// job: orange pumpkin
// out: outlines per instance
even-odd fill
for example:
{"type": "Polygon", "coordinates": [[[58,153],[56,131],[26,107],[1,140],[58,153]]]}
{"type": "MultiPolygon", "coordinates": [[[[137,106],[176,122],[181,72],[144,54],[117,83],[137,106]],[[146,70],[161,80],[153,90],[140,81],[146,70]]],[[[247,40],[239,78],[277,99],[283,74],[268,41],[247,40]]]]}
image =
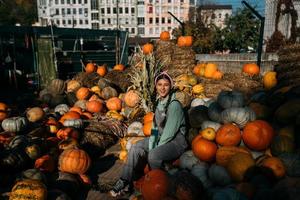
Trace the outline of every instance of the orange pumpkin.
{"type": "Polygon", "coordinates": [[[217,70],[213,73],[212,78],[218,80],[222,79],[223,75],[223,73],[221,71],[217,70]]]}
{"type": "Polygon", "coordinates": [[[85,68],[86,73],[91,73],[95,72],[96,68],[96,67],[94,63],[88,63],[85,67],[85,68]]]}
{"type": "Polygon", "coordinates": [[[0,111],[0,122],[7,118],[8,115],[7,112],[3,111],[0,111]]]}
{"type": "Polygon", "coordinates": [[[55,167],[55,162],[52,156],[48,155],[45,155],[39,158],[35,161],[34,167],[41,170],[41,171],[52,172],[55,170],[56,166],[55,167]]]}
{"type": "Polygon", "coordinates": [[[145,200],[157,200],[162,199],[167,196],[167,194],[169,186],[169,179],[166,173],[162,170],[158,169],[154,169],[145,175],[144,181],[142,185],[142,194],[145,200]]]}
{"type": "Polygon", "coordinates": [[[137,106],[140,101],[140,98],[137,92],[138,91],[132,90],[131,90],[127,92],[126,93],[124,97],[124,101],[126,105],[132,108],[136,106],[137,106]]]}
{"type": "Polygon", "coordinates": [[[251,154],[249,150],[244,147],[228,146],[223,146],[219,147],[216,153],[216,163],[221,166],[226,167],[228,164],[232,156],[233,156],[238,153],[251,154]]]}
{"type": "Polygon", "coordinates": [[[71,107],[69,111],[73,111],[79,113],[77,114],[82,114],[82,108],[76,106],[72,106],[74,107],[71,107]]]}
{"type": "Polygon", "coordinates": [[[201,64],[197,64],[193,69],[193,73],[197,76],[204,76],[205,69],[206,65],[205,63],[199,63],[201,64]]]}
{"type": "Polygon", "coordinates": [[[92,119],[93,115],[89,112],[83,112],[81,116],[83,119],[92,119]]]}
{"type": "Polygon", "coordinates": [[[247,63],[249,64],[244,64],[243,67],[242,72],[243,72],[251,76],[257,75],[260,73],[260,69],[259,66],[254,63],[247,63]]]}
{"type": "Polygon", "coordinates": [[[160,33],[160,40],[165,41],[171,40],[170,39],[170,33],[168,31],[164,31],[160,33]]]}
{"type": "Polygon", "coordinates": [[[7,111],[8,108],[7,104],[0,102],[0,111],[7,111]]]}
{"type": "Polygon", "coordinates": [[[114,66],[113,69],[113,70],[118,71],[124,71],[125,67],[123,64],[118,64],[114,66]]]}
{"type": "Polygon", "coordinates": [[[91,162],[91,160],[89,156],[84,150],[78,149],[67,149],[69,150],[64,150],[60,156],[59,155],[58,167],[60,171],[76,174],[83,174],[89,169],[91,162]]]}
{"type": "Polygon", "coordinates": [[[99,76],[104,77],[107,73],[107,66],[106,65],[102,65],[97,67],[97,71],[96,71],[99,76]]]}
{"type": "Polygon", "coordinates": [[[207,78],[213,78],[214,73],[217,71],[217,65],[213,63],[207,63],[206,67],[205,68],[204,76],[207,78]]]}
{"type": "Polygon", "coordinates": [[[269,89],[273,88],[275,85],[276,87],[277,81],[276,75],[277,73],[273,71],[269,71],[268,73],[267,71],[263,77],[263,80],[264,88],[268,90],[269,89]]]}
{"type": "Polygon", "coordinates": [[[143,118],[143,122],[144,124],[148,122],[152,122],[153,121],[154,113],[152,112],[148,112],[143,118]]]}
{"type": "Polygon", "coordinates": [[[86,110],[92,113],[97,113],[102,111],[103,107],[103,105],[101,101],[97,100],[94,100],[86,102],[86,110]]]}
{"type": "Polygon", "coordinates": [[[149,136],[151,135],[152,123],[152,121],[150,121],[146,122],[143,126],[143,131],[144,135],[148,137],[149,136]]]}
{"type": "Polygon", "coordinates": [[[78,89],[76,93],[76,96],[78,100],[83,100],[88,99],[89,95],[90,95],[90,91],[89,88],[86,87],[82,87],[78,89]]]}
{"type": "Polygon", "coordinates": [[[272,140],[274,135],[274,131],[272,127],[268,122],[261,120],[254,120],[256,121],[248,122],[246,125],[243,130],[242,138],[245,144],[251,149],[259,151],[267,149],[270,144],[272,140]]]}
{"type": "Polygon", "coordinates": [[[67,138],[72,138],[76,140],[80,139],[79,138],[79,132],[77,130],[70,127],[65,127],[63,128],[57,131],[59,132],[56,133],[57,137],[58,138],[64,140],[69,139],[67,138]]]}
{"type": "Polygon", "coordinates": [[[122,103],[121,99],[120,99],[117,97],[113,97],[109,99],[108,99],[106,103],[106,108],[107,106],[108,110],[115,111],[120,111],[122,108],[122,103]]]}
{"type": "Polygon", "coordinates": [[[145,46],[144,44],[142,49],[144,54],[147,55],[152,53],[154,48],[154,46],[152,44],[148,43],[145,44],[145,46]]]}
{"type": "Polygon", "coordinates": [[[272,170],[274,174],[277,178],[281,178],[285,176],[286,172],[286,171],[285,167],[283,163],[279,158],[275,157],[269,157],[265,159],[264,159],[262,163],[262,166],[266,167],[272,170]]]}
{"type": "Polygon", "coordinates": [[[60,121],[63,125],[63,122],[67,119],[80,119],[80,114],[78,112],[72,111],[70,111],[66,113],[60,118],[59,123],[60,121]]]}
{"type": "Polygon", "coordinates": [[[239,144],[241,140],[241,134],[240,130],[236,125],[232,124],[226,124],[222,126],[218,129],[216,136],[216,142],[221,145],[224,146],[235,146],[239,144]]]}
{"type": "Polygon", "coordinates": [[[193,37],[191,36],[180,36],[177,41],[177,45],[180,47],[188,47],[192,46],[193,41],[193,37]]]}
{"type": "Polygon", "coordinates": [[[217,151],[217,147],[216,144],[206,139],[199,137],[195,137],[193,140],[192,144],[192,148],[194,155],[200,159],[200,160],[205,161],[210,161],[214,160],[217,151]]]}

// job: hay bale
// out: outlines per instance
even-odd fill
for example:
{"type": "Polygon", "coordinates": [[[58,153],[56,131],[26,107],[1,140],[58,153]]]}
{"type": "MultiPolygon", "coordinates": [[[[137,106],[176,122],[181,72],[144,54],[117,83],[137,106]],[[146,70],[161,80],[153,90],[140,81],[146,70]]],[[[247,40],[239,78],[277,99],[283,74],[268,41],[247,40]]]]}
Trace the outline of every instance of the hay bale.
{"type": "Polygon", "coordinates": [[[126,92],[127,88],[131,85],[130,77],[129,74],[131,73],[132,67],[128,67],[123,71],[114,71],[116,70],[109,71],[105,77],[107,79],[113,84],[118,87],[116,89],[118,90],[118,88],[123,92],[126,92]]]}

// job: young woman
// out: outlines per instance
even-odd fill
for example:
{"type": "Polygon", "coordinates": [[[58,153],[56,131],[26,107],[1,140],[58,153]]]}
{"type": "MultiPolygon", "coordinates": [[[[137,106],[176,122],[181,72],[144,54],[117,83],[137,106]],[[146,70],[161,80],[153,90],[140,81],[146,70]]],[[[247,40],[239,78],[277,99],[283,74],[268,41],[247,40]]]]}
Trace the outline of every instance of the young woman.
{"type": "Polygon", "coordinates": [[[140,141],[133,145],[129,151],[126,164],[123,169],[120,179],[115,184],[113,188],[110,192],[111,195],[115,197],[123,193],[129,191],[136,174],[134,172],[139,171],[138,167],[145,163],[145,158],[151,169],[163,168],[164,161],[170,161],[176,159],[184,152],[188,145],[185,139],[186,126],[185,121],[184,113],[180,102],[175,99],[175,93],[172,92],[173,84],[173,79],[165,72],[161,72],[155,79],[155,84],[157,96],[157,100],[155,106],[155,111],[152,129],[151,132],[151,136],[140,141]]]}

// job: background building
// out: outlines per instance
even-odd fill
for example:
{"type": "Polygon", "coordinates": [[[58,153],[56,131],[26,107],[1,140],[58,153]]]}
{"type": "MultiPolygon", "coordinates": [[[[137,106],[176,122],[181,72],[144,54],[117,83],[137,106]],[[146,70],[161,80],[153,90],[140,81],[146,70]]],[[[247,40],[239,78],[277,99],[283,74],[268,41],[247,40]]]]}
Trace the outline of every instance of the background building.
{"type": "Polygon", "coordinates": [[[207,25],[213,24],[220,28],[224,28],[226,19],[230,17],[232,14],[232,6],[230,5],[202,5],[199,7],[199,11],[201,16],[202,21],[207,25]]]}

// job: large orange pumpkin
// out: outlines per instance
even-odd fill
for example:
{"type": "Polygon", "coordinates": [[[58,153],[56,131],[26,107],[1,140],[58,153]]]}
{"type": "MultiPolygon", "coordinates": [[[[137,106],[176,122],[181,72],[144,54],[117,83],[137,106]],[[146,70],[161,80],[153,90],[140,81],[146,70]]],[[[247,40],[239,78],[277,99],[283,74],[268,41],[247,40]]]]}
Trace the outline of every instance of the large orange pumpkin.
{"type": "Polygon", "coordinates": [[[164,31],[160,33],[160,40],[165,41],[171,40],[170,39],[170,33],[168,31],[164,31]]]}
{"type": "Polygon", "coordinates": [[[97,71],[96,71],[99,76],[104,77],[107,73],[107,66],[106,65],[102,65],[97,67],[97,71]]]}
{"type": "Polygon", "coordinates": [[[152,44],[148,43],[145,44],[145,46],[144,44],[142,49],[144,54],[147,55],[152,53],[154,48],[154,46],[152,44]]]}
{"type": "Polygon", "coordinates": [[[259,66],[254,63],[247,63],[249,64],[244,64],[243,67],[242,72],[243,72],[251,76],[257,75],[260,73],[260,69],[259,66]]]}
{"type": "Polygon", "coordinates": [[[123,64],[118,64],[114,66],[113,69],[113,70],[118,71],[124,71],[125,67],[123,64]]]}
{"type": "Polygon", "coordinates": [[[88,99],[89,95],[90,95],[90,91],[89,88],[85,87],[82,87],[78,89],[76,93],[76,96],[78,100],[81,100],[88,99]]]}
{"type": "Polygon", "coordinates": [[[270,144],[272,140],[274,135],[274,131],[272,127],[268,122],[261,120],[254,120],[256,121],[248,122],[246,125],[243,130],[242,138],[245,144],[251,149],[259,151],[267,149],[270,144]]]}
{"type": "Polygon", "coordinates": [[[217,145],[215,143],[200,137],[195,137],[193,140],[192,144],[192,148],[193,152],[197,158],[198,157],[200,160],[205,161],[210,161],[214,160],[216,153],[217,149],[217,145]]]}
{"type": "Polygon", "coordinates": [[[72,111],[70,111],[66,113],[60,118],[59,122],[63,123],[66,119],[79,119],[80,118],[80,114],[78,112],[72,111]]]}
{"type": "Polygon", "coordinates": [[[93,63],[88,63],[85,68],[86,73],[91,73],[95,72],[96,68],[95,64],[93,63]]]}
{"type": "Polygon", "coordinates": [[[262,166],[266,167],[272,170],[274,174],[277,178],[281,178],[285,176],[286,171],[285,167],[283,163],[279,158],[275,157],[269,157],[265,159],[264,159],[262,163],[262,166]]]}
{"type": "Polygon", "coordinates": [[[137,92],[138,91],[132,90],[131,90],[127,92],[126,93],[124,97],[124,101],[126,105],[132,108],[136,106],[137,106],[140,101],[140,98],[137,92]]]}
{"type": "Polygon", "coordinates": [[[69,150],[64,150],[60,156],[59,155],[58,167],[60,171],[65,172],[76,174],[83,174],[89,169],[91,162],[91,160],[89,156],[84,150],[78,149],[67,149],[69,150]]]}
{"type": "Polygon", "coordinates": [[[223,146],[235,146],[239,144],[241,140],[241,134],[240,130],[236,125],[232,124],[229,123],[222,126],[218,129],[216,136],[216,142],[219,144],[223,146]]]}
{"type": "Polygon", "coordinates": [[[169,180],[167,175],[166,172],[163,171],[159,169],[155,169],[153,170],[152,170],[145,175],[144,181],[142,185],[142,194],[145,200],[157,200],[162,199],[167,196],[167,194],[169,187],[169,180]]]}
{"type": "Polygon", "coordinates": [[[103,105],[101,101],[97,100],[93,100],[91,101],[87,101],[86,104],[86,110],[92,113],[97,113],[102,111],[103,107],[103,105]]]}
{"type": "Polygon", "coordinates": [[[108,99],[106,103],[106,106],[109,110],[114,111],[120,111],[122,108],[122,103],[121,99],[120,99],[117,97],[113,97],[109,99],[108,99]]]}

